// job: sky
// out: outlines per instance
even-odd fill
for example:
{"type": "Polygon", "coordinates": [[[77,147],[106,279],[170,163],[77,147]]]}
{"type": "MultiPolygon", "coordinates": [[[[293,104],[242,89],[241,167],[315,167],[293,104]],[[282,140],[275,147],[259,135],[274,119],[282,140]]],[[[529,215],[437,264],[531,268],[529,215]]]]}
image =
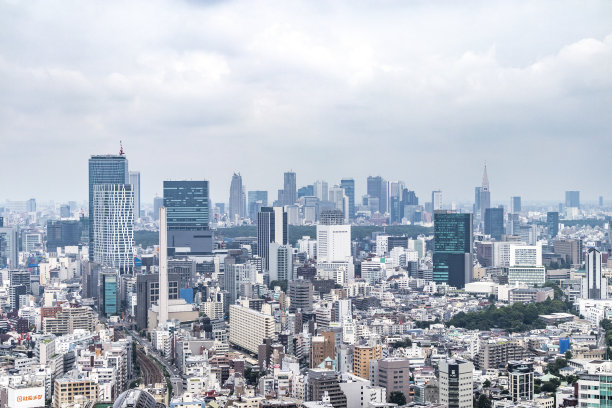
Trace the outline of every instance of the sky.
{"type": "Polygon", "coordinates": [[[283,183],[283,171],[296,171],[298,188],[321,178],[335,185],[344,177],[355,177],[357,197],[364,194],[367,175],[380,175],[388,180],[401,180],[425,202],[430,200],[432,189],[442,189],[445,201],[471,201],[486,160],[493,203],[519,194],[525,200],[563,201],[565,190],[580,190],[582,201],[611,200],[610,161],[612,146],[612,1],[600,1],[408,1],[404,0],[260,1],[133,0],[129,1],[35,0],[0,0],[0,199],[85,200],[87,196],[87,158],[93,154],[118,153],[121,139],[131,170],[141,170],[142,200],[145,204],[162,191],[163,179],[209,179],[213,202],[228,202],[232,172],[241,172],[246,189],[267,189],[272,200],[283,183]]]}

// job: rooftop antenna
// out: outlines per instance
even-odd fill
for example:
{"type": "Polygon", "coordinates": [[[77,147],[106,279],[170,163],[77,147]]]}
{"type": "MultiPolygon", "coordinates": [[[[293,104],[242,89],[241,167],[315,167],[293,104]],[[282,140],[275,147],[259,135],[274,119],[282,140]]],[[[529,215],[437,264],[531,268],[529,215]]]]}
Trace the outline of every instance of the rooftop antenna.
{"type": "Polygon", "coordinates": [[[120,139],[120,150],[119,155],[121,156],[125,155],[122,145],[122,141],[120,139]]]}

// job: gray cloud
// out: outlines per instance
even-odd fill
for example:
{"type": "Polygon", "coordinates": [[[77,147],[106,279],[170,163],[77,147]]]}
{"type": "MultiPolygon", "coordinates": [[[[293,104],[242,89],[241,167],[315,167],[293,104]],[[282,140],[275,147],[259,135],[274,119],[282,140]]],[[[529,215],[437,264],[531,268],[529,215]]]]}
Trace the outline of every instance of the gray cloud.
{"type": "Polygon", "coordinates": [[[581,189],[585,199],[612,195],[607,178],[607,157],[612,145],[612,124],[608,110],[612,103],[612,8],[610,2],[512,2],[482,1],[456,2],[282,1],[183,2],[158,0],[126,2],[0,1],[0,136],[3,168],[19,169],[0,177],[0,200],[36,197],[62,200],[86,198],[88,154],[116,152],[122,139],[132,168],[142,171],[143,201],[150,201],[165,178],[209,178],[214,201],[227,201],[231,172],[240,170],[249,189],[269,189],[272,197],[282,182],[282,172],[291,168],[297,172],[299,186],[323,177],[333,184],[346,175],[356,177],[359,195],[364,192],[366,175],[379,174],[389,179],[402,179],[424,199],[434,187],[443,188],[445,200],[469,200],[480,179],[483,160],[488,161],[494,201],[519,193],[527,199],[560,200],[565,189],[581,189]]]}

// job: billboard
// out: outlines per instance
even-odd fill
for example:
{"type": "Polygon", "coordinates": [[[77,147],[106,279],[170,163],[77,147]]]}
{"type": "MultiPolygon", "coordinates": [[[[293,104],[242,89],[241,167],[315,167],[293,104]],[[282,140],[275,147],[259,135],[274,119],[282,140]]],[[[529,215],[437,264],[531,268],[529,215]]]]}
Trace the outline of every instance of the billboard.
{"type": "Polygon", "coordinates": [[[39,387],[15,388],[9,387],[8,390],[8,408],[32,408],[45,407],[45,387],[39,387]]]}

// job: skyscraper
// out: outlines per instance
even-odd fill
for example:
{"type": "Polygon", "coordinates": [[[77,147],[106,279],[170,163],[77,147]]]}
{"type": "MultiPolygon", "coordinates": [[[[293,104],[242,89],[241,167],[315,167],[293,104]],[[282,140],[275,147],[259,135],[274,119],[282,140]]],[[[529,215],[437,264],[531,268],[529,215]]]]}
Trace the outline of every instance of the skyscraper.
{"type": "Polygon", "coordinates": [[[585,265],[585,278],[583,278],[583,284],[582,297],[586,299],[594,299],[596,300],[608,298],[608,285],[607,278],[602,277],[602,256],[601,252],[594,248],[590,248],[586,254],[585,265]]]}
{"type": "Polygon", "coordinates": [[[510,202],[510,213],[520,213],[522,209],[521,202],[521,197],[519,196],[512,196],[510,202]]]}
{"type": "Polygon", "coordinates": [[[129,171],[129,182],[132,186],[132,190],[134,191],[134,221],[140,218],[141,212],[140,214],[141,209],[140,184],[140,171],[129,171]]]}
{"type": "Polygon", "coordinates": [[[274,242],[283,245],[288,245],[288,233],[287,224],[288,226],[287,214],[282,207],[263,207],[257,217],[257,231],[258,255],[263,259],[265,270],[269,270],[270,253],[269,255],[270,243],[274,242]]]}
{"type": "Polygon", "coordinates": [[[119,311],[118,276],[115,271],[104,271],[99,275],[100,281],[100,293],[98,298],[100,305],[99,310],[106,316],[116,315],[119,311]]]}
{"type": "Polygon", "coordinates": [[[379,206],[378,209],[381,214],[384,214],[387,210],[387,204],[388,206],[387,198],[388,192],[387,183],[382,177],[378,176],[374,177],[370,176],[367,179],[367,195],[378,199],[379,206]]]}
{"type": "Polygon", "coordinates": [[[12,226],[3,226],[2,217],[0,217],[0,268],[8,267],[13,268],[18,267],[18,237],[17,228],[12,226]]]}
{"type": "Polygon", "coordinates": [[[432,209],[433,211],[437,211],[442,209],[442,191],[440,190],[436,190],[432,191],[432,209]]]}
{"type": "Polygon", "coordinates": [[[344,189],[345,193],[348,198],[348,208],[349,212],[347,217],[352,220],[355,216],[355,184],[354,179],[350,178],[344,178],[341,181],[340,186],[344,189]]]}
{"type": "Polygon", "coordinates": [[[283,198],[284,200],[283,205],[293,205],[297,200],[297,194],[296,173],[291,171],[284,173],[284,179],[283,198]]]}
{"type": "Polygon", "coordinates": [[[471,408],[473,405],[473,373],[474,367],[472,363],[467,361],[450,359],[452,360],[443,360],[439,362],[439,401],[447,407],[452,408],[471,408]]]}
{"type": "Polygon", "coordinates": [[[293,272],[293,252],[290,245],[283,245],[273,242],[269,244],[269,278],[270,282],[275,280],[290,281],[294,279],[293,272]]]}
{"type": "Polygon", "coordinates": [[[158,220],[159,220],[159,212],[160,208],[164,205],[164,202],[163,197],[160,197],[156,196],[155,198],[154,196],[153,207],[153,219],[158,220]]]}
{"type": "Polygon", "coordinates": [[[566,191],[565,194],[565,207],[572,208],[580,208],[580,191],[566,191]]]}
{"type": "Polygon", "coordinates": [[[167,233],[168,229],[167,220],[167,209],[163,206],[160,210],[159,250],[159,288],[158,311],[158,325],[164,325],[168,319],[168,302],[169,298],[168,267],[168,246],[167,233]]]}
{"type": "Polygon", "coordinates": [[[317,262],[345,262],[351,255],[351,226],[343,222],[343,217],[341,212],[337,210],[328,211],[322,211],[320,222],[316,227],[317,247],[317,262]]]}
{"type": "Polygon", "coordinates": [[[209,203],[209,182],[205,180],[198,181],[164,181],[164,204],[167,214],[168,238],[168,246],[173,248],[184,247],[190,248],[190,254],[204,254],[212,252],[212,233],[209,229],[210,214],[209,203]]]}
{"type": "Polygon", "coordinates": [[[268,192],[260,190],[259,191],[249,191],[248,196],[247,205],[249,217],[252,221],[256,221],[257,214],[262,207],[268,207],[268,192]]]}
{"type": "Polygon", "coordinates": [[[325,181],[321,180],[317,180],[314,184],[314,191],[315,195],[319,200],[324,201],[328,201],[328,183],[325,181]]]}
{"type": "Polygon", "coordinates": [[[484,222],[485,210],[490,207],[490,196],[489,183],[486,164],[485,164],[484,168],[482,181],[482,185],[480,189],[480,223],[483,228],[484,226],[484,222]]]}
{"type": "Polygon", "coordinates": [[[236,218],[240,219],[246,216],[243,210],[246,205],[244,203],[244,195],[242,180],[240,173],[234,173],[232,177],[230,188],[229,209],[229,214],[231,222],[235,222],[236,218]]]}
{"type": "Polygon", "coordinates": [[[89,161],[89,253],[90,262],[94,260],[95,247],[94,238],[95,218],[94,197],[94,186],[97,184],[129,184],[128,162],[125,156],[121,153],[120,155],[92,155],[89,161]]]}
{"type": "Polygon", "coordinates": [[[93,234],[93,260],[99,264],[119,269],[121,274],[131,273],[134,265],[134,239],[133,234],[134,218],[134,198],[131,184],[95,184],[93,190],[93,201],[94,219],[89,222],[94,225],[93,234]]]}
{"type": "Polygon", "coordinates": [[[558,233],[559,223],[559,212],[547,212],[547,219],[548,235],[550,239],[557,237],[558,233]]]}
{"type": "Polygon", "coordinates": [[[484,233],[499,241],[504,233],[504,212],[503,208],[486,208],[484,215],[484,233]]]}
{"type": "Polygon", "coordinates": [[[446,283],[454,287],[462,288],[472,280],[472,258],[471,254],[473,242],[472,218],[472,214],[463,214],[444,211],[438,211],[434,213],[434,242],[433,265],[433,280],[438,283],[446,283]]]}

